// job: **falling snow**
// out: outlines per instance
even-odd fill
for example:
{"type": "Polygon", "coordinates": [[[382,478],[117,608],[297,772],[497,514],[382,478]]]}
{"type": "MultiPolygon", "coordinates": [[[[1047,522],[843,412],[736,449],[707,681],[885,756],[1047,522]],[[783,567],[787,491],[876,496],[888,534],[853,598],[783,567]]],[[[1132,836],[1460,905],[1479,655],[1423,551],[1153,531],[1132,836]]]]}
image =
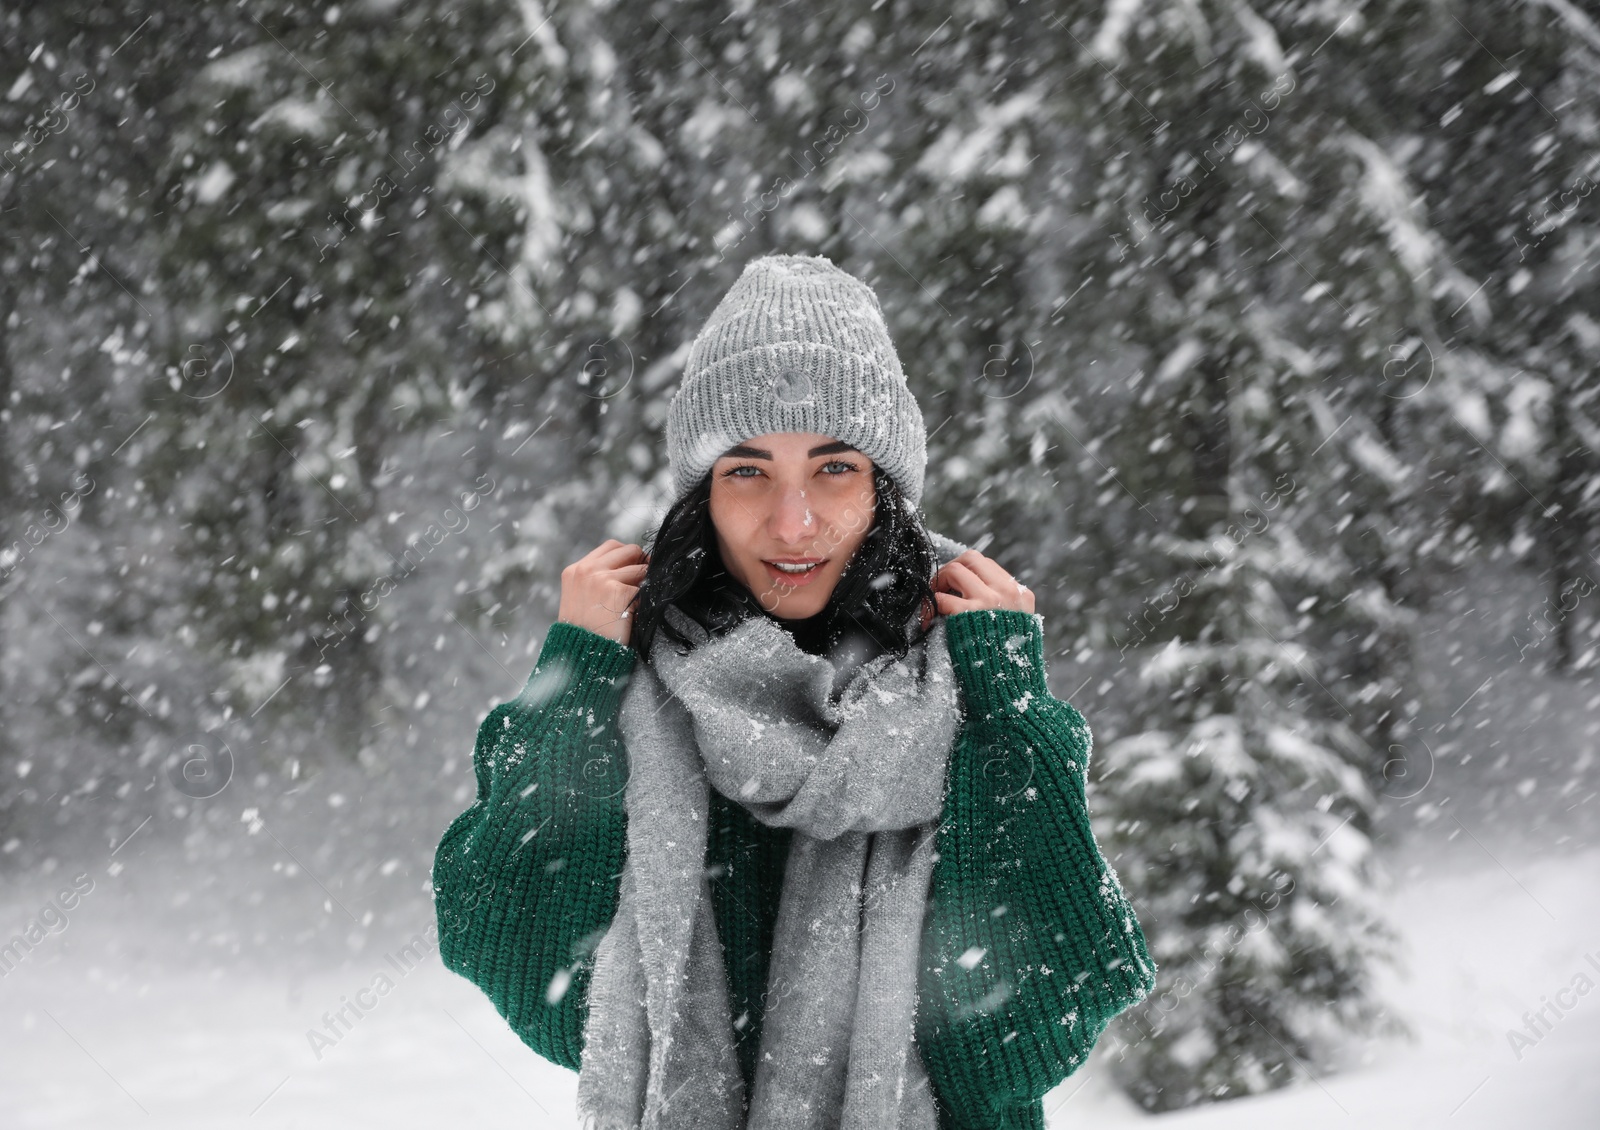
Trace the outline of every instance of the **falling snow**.
{"type": "MultiPolygon", "coordinates": [[[[503,776],[542,752],[540,726],[564,726],[603,749],[611,716],[575,703],[567,664],[534,665],[562,607],[562,569],[607,538],[642,545],[676,490],[661,431],[689,342],[745,260],[767,250],[822,253],[873,283],[927,426],[924,517],[1030,586],[1044,643],[991,614],[978,675],[1030,736],[1056,722],[1072,740],[1003,788],[1017,813],[1085,803],[1110,867],[1073,882],[1107,934],[1145,924],[1160,979],[1050,1102],[1051,1125],[1129,1123],[1158,1110],[1201,1124],[1579,1125],[1595,1107],[1600,1004],[1554,1007],[1600,939],[1593,884],[1600,806],[1600,25],[1589,4],[1500,0],[1447,8],[1295,0],[1275,7],[1116,0],[1040,13],[1025,6],[648,9],[631,3],[421,3],[304,7],[19,5],[0,22],[0,259],[0,893],[0,1089],[18,1126],[378,1123],[564,1121],[571,1080],[516,1041],[486,1001],[438,967],[429,865],[443,828],[479,795],[477,771],[503,776]],[[314,1058],[304,1033],[369,991],[407,945],[427,957],[314,1058]]],[[[1064,948],[1040,973],[1072,1001],[1094,995],[1064,948]]],[[[592,803],[614,767],[597,754],[568,792],[592,803]]],[[[1066,934],[997,905],[997,921],[1061,943],[1066,934]]],[[[573,965],[541,990],[554,1003],[581,984],[573,965]]],[[[976,945],[954,960],[970,973],[1001,958],[976,945]]],[[[739,438],[716,432],[690,441],[713,456],[739,438]]],[[[1004,980],[973,1011],[1003,1008],[1004,980]]]]}

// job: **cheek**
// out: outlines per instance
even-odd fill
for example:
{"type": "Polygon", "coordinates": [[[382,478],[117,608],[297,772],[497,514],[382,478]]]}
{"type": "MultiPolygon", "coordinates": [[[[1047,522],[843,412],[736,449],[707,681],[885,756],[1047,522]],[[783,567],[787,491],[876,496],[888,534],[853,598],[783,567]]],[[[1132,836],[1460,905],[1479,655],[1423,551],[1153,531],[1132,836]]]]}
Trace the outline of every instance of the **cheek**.
{"type": "Polygon", "coordinates": [[[877,505],[877,498],[871,482],[841,486],[832,500],[832,509],[842,522],[862,523],[872,521],[872,513],[877,505]]]}
{"type": "Polygon", "coordinates": [[[733,492],[723,488],[718,484],[713,486],[709,504],[709,515],[716,531],[729,543],[737,548],[747,542],[749,533],[760,524],[761,515],[751,500],[732,497],[733,492]]]}
{"type": "Polygon", "coordinates": [[[840,490],[838,497],[830,501],[828,512],[829,523],[840,531],[848,539],[853,542],[864,540],[873,519],[875,510],[873,493],[870,488],[862,491],[858,486],[840,490]]]}
{"type": "Polygon", "coordinates": [[[870,503],[859,500],[850,500],[836,510],[833,515],[833,523],[848,535],[859,535],[863,538],[873,519],[873,509],[870,503]]]}

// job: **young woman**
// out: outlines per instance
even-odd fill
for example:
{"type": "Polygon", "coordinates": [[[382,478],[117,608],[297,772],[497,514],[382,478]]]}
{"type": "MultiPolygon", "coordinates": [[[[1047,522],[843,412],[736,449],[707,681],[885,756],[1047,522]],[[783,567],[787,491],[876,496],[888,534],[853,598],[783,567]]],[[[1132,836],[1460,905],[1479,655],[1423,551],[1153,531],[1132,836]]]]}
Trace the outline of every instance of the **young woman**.
{"type": "Polygon", "coordinates": [[[992,559],[926,530],[917,515],[925,469],[925,430],[871,289],[824,258],[778,255],[752,261],[695,339],[666,423],[675,497],[648,550],[610,539],[563,570],[560,609],[524,691],[482,721],[474,754],[478,798],[444,832],[433,870],[443,963],[482,988],[519,1036],[539,1054],[579,1072],[578,1108],[588,1127],[717,1130],[1043,1130],[1042,1095],[1079,1067],[1109,1021],[1153,989],[1156,967],[1118,879],[1095,843],[1083,797],[1091,734],[1076,708],[1050,695],[1034,595],[992,559]]]}

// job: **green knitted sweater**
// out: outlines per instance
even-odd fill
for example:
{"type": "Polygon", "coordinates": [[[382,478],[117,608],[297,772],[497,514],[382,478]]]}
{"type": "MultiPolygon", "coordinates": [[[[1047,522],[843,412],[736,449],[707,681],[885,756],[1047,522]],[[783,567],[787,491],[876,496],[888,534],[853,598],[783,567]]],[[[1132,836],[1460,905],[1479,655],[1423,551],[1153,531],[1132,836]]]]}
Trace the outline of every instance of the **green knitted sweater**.
{"type": "MultiPolygon", "coordinates": [[[[963,723],[948,766],[945,803],[923,940],[915,1039],[939,1106],[941,1130],[1044,1130],[1041,1096],[1082,1064],[1109,1021],[1152,991],[1156,971],[1137,918],[1091,831],[1083,790],[1092,737],[1079,711],[1047,690],[1041,615],[1012,610],[980,610],[947,616],[947,641],[962,693],[963,723]]],[[[480,987],[520,1038],[539,1054],[573,1070],[579,1068],[593,951],[614,915],[625,852],[626,751],[614,722],[637,652],[587,629],[556,621],[522,694],[492,709],[479,728],[474,755],[477,799],[449,825],[438,846],[432,874],[442,962],[480,987]]],[[[753,1074],[771,944],[790,830],[767,828],[714,790],[706,860],[720,940],[724,948],[739,1056],[747,1083],[753,1074]]]]}

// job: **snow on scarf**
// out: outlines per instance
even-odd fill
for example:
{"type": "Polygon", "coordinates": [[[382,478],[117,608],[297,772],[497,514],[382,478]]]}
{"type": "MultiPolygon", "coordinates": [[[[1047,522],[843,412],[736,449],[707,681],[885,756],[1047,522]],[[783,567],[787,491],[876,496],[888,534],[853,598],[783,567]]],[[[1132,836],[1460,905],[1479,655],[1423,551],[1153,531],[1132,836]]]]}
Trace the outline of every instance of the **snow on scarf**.
{"type": "Polygon", "coordinates": [[[596,952],[578,1089],[578,1114],[591,1130],[933,1130],[938,1123],[929,1082],[913,1041],[920,943],[949,754],[960,725],[960,700],[941,617],[901,661],[887,652],[852,667],[801,650],[787,631],[765,616],[753,616],[713,639],[674,608],[665,612],[697,646],[684,656],[661,634],[647,664],[636,664],[618,716],[629,759],[627,849],[617,912],[596,952]],[[777,916],[764,1021],[747,1114],[706,867],[709,787],[740,803],[764,824],[794,828],[777,916]]]}

